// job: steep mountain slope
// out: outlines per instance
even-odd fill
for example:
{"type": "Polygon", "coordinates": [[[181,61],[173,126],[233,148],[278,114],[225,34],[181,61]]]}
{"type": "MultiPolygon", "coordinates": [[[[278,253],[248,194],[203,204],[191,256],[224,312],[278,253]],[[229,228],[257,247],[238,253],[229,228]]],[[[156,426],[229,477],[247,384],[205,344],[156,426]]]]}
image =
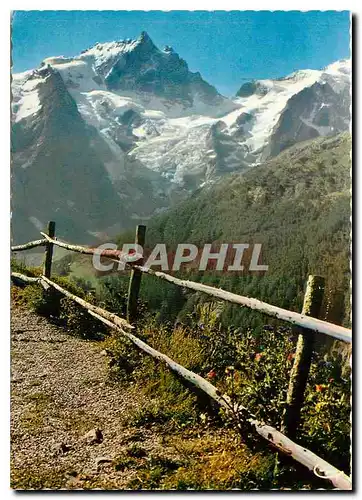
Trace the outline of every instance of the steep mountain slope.
{"type": "Polygon", "coordinates": [[[238,136],[258,162],[276,155],[287,147],[299,142],[321,136],[334,135],[343,131],[348,130],[350,121],[350,94],[351,72],[350,60],[342,60],[332,64],[320,71],[316,70],[302,70],[277,80],[261,80],[244,84],[237,93],[239,103],[241,108],[223,119],[230,128],[231,134],[238,136]]]}
{"type": "Polygon", "coordinates": [[[47,220],[54,218],[62,235],[81,241],[93,239],[100,230],[106,231],[109,226],[126,227],[135,212],[137,217],[148,214],[165,203],[162,194],[162,178],[141,166],[133,171],[131,160],[126,162],[121,150],[114,152],[101,137],[95,128],[84,121],[73,98],[67,90],[59,73],[49,66],[29,75],[23,95],[17,103],[14,99],[14,105],[19,107],[20,119],[14,122],[12,132],[13,171],[12,180],[13,234],[16,241],[32,237],[44,227],[47,220]],[[34,94],[42,104],[36,112],[37,120],[25,111],[29,101],[31,105],[35,100],[34,94]]]}
{"type": "Polygon", "coordinates": [[[120,212],[120,201],[114,191],[110,180],[105,174],[103,164],[98,154],[93,152],[92,141],[97,145],[97,136],[92,129],[85,124],[81,117],[74,101],[66,90],[60,75],[50,69],[43,69],[29,78],[27,82],[29,92],[19,105],[21,119],[14,124],[12,137],[13,163],[12,191],[13,195],[13,228],[17,239],[21,237],[25,239],[32,236],[31,226],[23,223],[27,219],[39,229],[44,228],[44,214],[49,219],[54,217],[61,226],[68,227],[67,231],[72,233],[72,228],[80,228],[85,218],[89,218],[88,230],[95,230],[103,217],[108,216],[102,209],[103,200],[108,200],[115,207],[115,213],[120,212]],[[37,110],[39,120],[33,120],[31,116],[23,115],[26,102],[34,99],[30,91],[36,86],[42,106],[37,110]]]}
{"type": "Polygon", "coordinates": [[[348,61],[340,61],[321,71],[300,71],[278,81],[264,80],[243,85],[234,101],[223,97],[197,73],[189,71],[187,64],[170,46],[160,51],[144,31],[138,39],[98,44],[74,57],[52,57],[44,60],[38,69],[13,75],[13,127],[12,131],[13,173],[12,180],[13,236],[16,241],[34,237],[52,216],[58,221],[60,236],[90,243],[100,233],[104,236],[143,221],[167,208],[199,188],[232,171],[244,171],[295,143],[314,137],[332,135],[349,128],[349,99],[350,65],[348,61]]]}
{"type": "Polygon", "coordinates": [[[87,241],[99,232],[117,231],[140,220],[145,220],[155,211],[164,209],[184,194],[183,186],[177,186],[177,191],[165,176],[149,168],[135,157],[127,154],[143,135],[160,135],[156,127],[165,123],[166,115],[178,116],[189,113],[208,111],[210,115],[235,109],[236,104],[223,97],[198,74],[189,71],[186,63],[168,46],[163,52],[156,48],[145,32],[137,39],[98,45],[73,58],[56,57],[44,60],[39,69],[13,76],[13,123],[12,136],[13,174],[12,178],[13,234],[15,240],[33,237],[49,218],[56,217],[61,235],[87,241]]]}
{"type": "Polygon", "coordinates": [[[234,174],[227,176],[212,187],[200,189],[190,199],[149,222],[147,236],[150,246],[157,242],[165,242],[168,246],[186,242],[201,245],[214,242],[217,248],[220,243],[262,243],[262,263],[270,265],[268,270],[262,277],[250,272],[247,265],[242,277],[233,273],[205,273],[195,272],[194,279],[212,283],[286,307],[299,308],[305,281],[309,273],[325,276],[327,285],[325,313],[331,321],[341,322],[345,317],[349,294],[350,198],[350,150],[351,144],[349,134],[345,133],[332,138],[321,138],[296,145],[271,160],[243,174],[234,174]]]}

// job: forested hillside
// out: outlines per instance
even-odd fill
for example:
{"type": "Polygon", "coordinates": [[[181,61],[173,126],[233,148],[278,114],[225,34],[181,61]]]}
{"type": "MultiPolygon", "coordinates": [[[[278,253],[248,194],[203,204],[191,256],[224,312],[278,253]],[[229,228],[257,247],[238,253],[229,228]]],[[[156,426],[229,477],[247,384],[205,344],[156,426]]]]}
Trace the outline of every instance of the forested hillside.
{"type": "MultiPolygon", "coordinates": [[[[304,283],[309,273],[326,277],[327,290],[324,314],[330,321],[346,323],[349,296],[350,208],[350,151],[351,145],[349,133],[330,138],[326,138],[300,144],[284,152],[277,157],[243,174],[231,175],[209,188],[200,190],[189,199],[166,213],[152,220],[147,229],[147,243],[151,246],[156,243],[163,242],[170,246],[185,242],[201,245],[205,243],[221,242],[262,243],[262,262],[269,265],[269,271],[258,276],[250,271],[243,276],[217,272],[191,273],[193,279],[214,283],[227,289],[266,300],[283,307],[296,308],[301,306],[304,283]]],[[[229,308],[228,316],[233,317],[234,308],[229,308]]],[[[245,311],[235,310],[235,314],[245,315],[245,311]]]]}
{"type": "MultiPolygon", "coordinates": [[[[216,250],[221,243],[262,243],[261,262],[270,266],[266,273],[249,272],[247,265],[242,273],[209,270],[201,271],[190,266],[177,274],[196,281],[200,281],[296,311],[301,309],[305,284],[308,274],[323,275],[327,281],[322,317],[334,323],[349,324],[350,250],[350,196],[351,140],[349,134],[345,133],[335,137],[319,139],[294,146],[273,159],[249,170],[245,173],[226,176],[218,183],[198,190],[189,199],[150,221],[147,226],[146,247],[151,248],[158,243],[165,243],[170,252],[180,243],[193,243],[201,247],[206,243],[214,243],[216,250]]],[[[206,298],[198,294],[184,292],[171,284],[161,282],[149,276],[142,280],[141,297],[153,311],[157,312],[162,320],[186,320],[194,310],[197,303],[206,298]]],[[[230,305],[223,304],[218,310],[223,324],[259,329],[268,320],[259,314],[230,305]]],[[[87,278],[92,272],[88,258],[67,256],[63,263],[58,263],[58,269],[70,270],[74,276],[87,278]]],[[[104,277],[109,287],[115,290],[121,286],[127,287],[128,273],[104,277]]],[[[130,243],[134,238],[134,229],[120,235],[117,240],[119,247],[125,242],[130,243]]]]}

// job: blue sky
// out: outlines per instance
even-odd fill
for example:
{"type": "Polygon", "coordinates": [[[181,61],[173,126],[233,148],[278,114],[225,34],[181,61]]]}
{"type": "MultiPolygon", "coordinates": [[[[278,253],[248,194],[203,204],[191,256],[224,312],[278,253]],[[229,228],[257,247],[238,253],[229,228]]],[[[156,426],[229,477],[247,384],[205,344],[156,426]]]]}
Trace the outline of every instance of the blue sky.
{"type": "Polygon", "coordinates": [[[190,11],[152,12],[136,11],[14,11],[12,25],[12,42],[13,72],[19,72],[38,67],[43,58],[56,55],[73,56],[96,43],[138,37],[141,31],[146,30],[157,46],[171,45],[187,62],[191,71],[199,71],[206,80],[217,87],[225,95],[233,95],[245,80],[280,77],[299,69],[319,69],[336,60],[349,57],[349,11],[311,11],[307,12],[289,11],[238,11],[224,12],[190,11]]]}

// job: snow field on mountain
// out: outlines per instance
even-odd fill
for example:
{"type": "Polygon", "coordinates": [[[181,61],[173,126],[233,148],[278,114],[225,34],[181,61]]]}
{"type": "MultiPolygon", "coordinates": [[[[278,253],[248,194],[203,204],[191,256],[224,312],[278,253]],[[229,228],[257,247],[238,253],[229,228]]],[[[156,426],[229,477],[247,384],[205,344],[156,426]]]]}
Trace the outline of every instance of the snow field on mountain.
{"type": "Polygon", "coordinates": [[[45,80],[41,78],[29,78],[33,72],[25,72],[13,76],[13,100],[12,104],[13,112],[15,115],[15,122],[18,122],[23,119],[36,113],[41,109],[41,105],[38,94],[38,85],[45,80]]]}
{"type": "MultiPolygon", "coordinates": [[[[122,78],[133,78],[136,83],[151,71],[150,83],[166,70],[168,63],[179,63],[181,69],[185,72],[185,63],[169,48],[161,52],[144,32],[138,39],[99,43],[75,57],[51,57],[44,60],[40,68],[50,66],[60,74],[68,91],[73,98],[84,121],[96,129],[102,142],[97,144],[98,148],[104,144],[104,164],[110,178],[114,182],[122,177],[127,156],[140,162],[141,166],[160,173],[172,182],[183,185],[187,176],[196,176],[200,184],[221,173],[255,165],[260,161],[263,152],[272,141],[279,120],[293,96],[316,83],[328,83],[338,93],[344,91],[350,80],[350,61],[338,61],[322,70],[300,70],[277,80],[265,79],[254,82],[256,91],[248,97],[226,99],[214,90],[208,93],[209,86],[204,82],[201,93],[196,85],[190,98],[186,79],[178,94],[171,100],[166,96],[144,91],[131,91],[122,89],[122,78]],[[104,83],[111,72],[119,78],[118,84],[109,91],[104,83]],[[135,73],[122,71],[127,65],[138,68],[135,73]]],[[[16,122],[36,114],[41,106],[37,87],[46,80],[37,76],[36,70],[13,76],[13,108],[16,122]]],[[[316,124],[314,119],[321,108],[320,102],[316,103],[309,116],[300,116],[306,127],[313,128],[322,136],[333,132],[333,127],[316,124]]],[[[198,81],[195,72],[190,78],[198,81]]]]}
{"type": "Polygon", "coordinates": [[[246,98],[238,98],[238,102],[241,106],[241,108],[225,117],[221,118],[227,125],[231,129],[235,128],[237,118],[243,113],[247,113],[253,116],[253,126],[251,130],[251,137],[246,139],[245,143],[248,147],[250,151],[258,151],[264,146],[286,105],[289,99],[304,88],[314,84],[319,77],[321,72],[312,70],[303,72],[303,75],[297,75],[292,78],[287,78],[283,81],[279,81],[261,80],[260,83],[265,84],[270,90],[263,96],[254,94],[246,98]]]}

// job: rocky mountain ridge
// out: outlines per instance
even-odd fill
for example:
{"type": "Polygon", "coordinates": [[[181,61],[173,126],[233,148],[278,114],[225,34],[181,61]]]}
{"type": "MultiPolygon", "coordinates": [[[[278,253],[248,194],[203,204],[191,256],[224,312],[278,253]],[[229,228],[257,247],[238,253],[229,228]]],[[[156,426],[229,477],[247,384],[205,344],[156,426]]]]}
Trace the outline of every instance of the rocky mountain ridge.
{"type": "Polygon", "coordinates": [[[350,112],[350,61],[339,61],[320,71],[312,70],[299,71],[280,80],[263,80],[243,85],[234,99],[224,97],[198,73],[189,72],[187,63],[170,47],[159,50],[144,31],[137,39],[97,44],[75,57],[54,57],[45,59],[38,69],[13,75],[12,87],[13,103],[12,149],[13,235],[16,243],[34,237],[50,218],[57,219],[61,235],[80,241],[89,241],[147,220],[153,215],[165,210],[197,189],[216,180],[229,172],[246,170],[296,143],[319,136],[334,135],[349,128],[350,112]]]}

